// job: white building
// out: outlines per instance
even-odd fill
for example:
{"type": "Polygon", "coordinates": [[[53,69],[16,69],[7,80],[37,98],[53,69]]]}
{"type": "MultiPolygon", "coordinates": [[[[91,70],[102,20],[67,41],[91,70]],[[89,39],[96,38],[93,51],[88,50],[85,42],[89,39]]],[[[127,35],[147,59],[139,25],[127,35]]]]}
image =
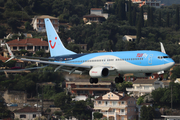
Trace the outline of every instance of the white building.
{"type": "Polygon", "coordinates": [[[122,39],[125,41],[131,42],[130,41],[134,42],[136,39],[137,38],[136,35],[124,35],[122,39]]]}
{"type": "Polygon", "coordinates": [[[14,118],[16,119],[17,118],[21,120],[35,120],[36,117],[41,117],[41,112],[39,111],[35,108],[28,107],[24,107],[24,108],[17,110],[14,111],[14,118]]]}
{"type": "Polygon", "coordinates": [[[31,25],[33,26],[33,29],[39,32],[45,32],[46,30],[44,20],[45,18],[49,18],[51,21],[54,27],[57,32],[59,31],[59,25],[58,18],[47,15],[42,15],[40,16],[35,16],[32,21],[31,25]]]}
{"type": "Polygon", "coordinates": [[[164,81],[159,81],[156,79],[138,79],[134,81],[133,84],[133,88],[126,88],[126,91],[128,91],[128,93],[134,93],[131,95],[135,97],[136,95],[137,97],[147,94],[151,93],[152,91],[158,88],[163,88],[167,87],[167,82],[169,81],[162,82],[164,81]]]}

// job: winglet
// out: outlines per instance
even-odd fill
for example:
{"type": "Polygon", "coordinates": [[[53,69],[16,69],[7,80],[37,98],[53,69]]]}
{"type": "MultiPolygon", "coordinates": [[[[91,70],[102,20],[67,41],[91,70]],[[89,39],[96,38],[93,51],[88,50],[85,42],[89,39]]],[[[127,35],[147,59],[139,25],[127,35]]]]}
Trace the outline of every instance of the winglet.
{"type": "Polygon", "coordinates": [[[6,61],[7,62],[11,60],[15,57],[11,50],[10,49],[10,48],[6,42],[5,44],[7,47],[7,49],[11,58],[6,61]]]}
{"type": "Polygon", "coordinates": [[[161,48],[161,52],[162,52],[166,54],[166,52],[162,43],[161,41],[160,43],[161,48]]]}

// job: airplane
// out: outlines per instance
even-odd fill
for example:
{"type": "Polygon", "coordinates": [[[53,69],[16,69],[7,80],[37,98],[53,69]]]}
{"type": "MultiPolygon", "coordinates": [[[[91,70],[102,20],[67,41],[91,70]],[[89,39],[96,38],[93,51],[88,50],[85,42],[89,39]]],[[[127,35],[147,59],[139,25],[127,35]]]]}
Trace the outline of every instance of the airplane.
{"type": "MultiPolygon", "coordinates": [[[[36,62],[48,64],[57,66],[54,71],[55,72],[58,70],[69,72],[69,74],[75,73],[78,74],[89,74],[90,78],[90,80],[89,78],[90,83],[98,83],[98,78],[102,78],[107,77],[111,75],[117,75],[119,76],[115,78],[115,83],[119,83],[123,82],[123,75],[128,73],[132,73],[137,77],[147,77],[153,75],[151,74],[157,72],[162,73],[166,70],[170,69],[175,63],[166,53],[164,47],[162,43],[160,43],[161,48],[161,52],[159,51],[144,50],[130,51],[105,52],[99,53],[86,53],[78,54],[70,50],[66,49],[54,28],[49,18],[45,18],[44,20],[47,34],[51,57],[46,60],[29,59],[25,58],[20,58],[21,60],[26,61],[36,62]]],[[[14,58],[15,57],[11,51],[7,44],[6,44],[11,57],[8,61],[14,58]]]]}

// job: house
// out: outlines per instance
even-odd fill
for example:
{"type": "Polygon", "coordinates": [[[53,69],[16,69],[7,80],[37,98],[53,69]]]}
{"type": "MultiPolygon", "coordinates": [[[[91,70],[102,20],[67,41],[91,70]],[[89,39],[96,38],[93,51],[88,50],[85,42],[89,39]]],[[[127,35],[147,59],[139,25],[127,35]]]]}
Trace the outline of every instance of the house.
{"type": "Polygon", "coordinates": [[[133,93],[132,95],[135,97],[137,97],[147,94],[151,93],[152,91],[158,88],[163,88],[167,87],[167,83],[171,82],[170,81],[162,82],[164,81],[159,81],[156,79],[138,79],[134,81],[133,84],[133,88],[126,88],[126,91],[129,93],[133,93]]]}
{"type": "MultiPolygon", "coordinates": [[[[103,114],[103,118],[105,119],[120,120],[132,120],[136,119],[137,113],[136,106],[136,102],[135,98],[128,96],[126,96],[123,92],[119,93],[112,92],[108,92],[108,93],[95,99],[94,102],[94,108],[97,112],[98,111],[103,114]]],[[[93,116],[93,113],[92,114],[93,116]]]]}
{"type": "Polygon", "coordinates": [[[175,78],[177,79],[173,82],[175,83],[179,83],[180,85],[180,78],[175,78]]]}
{"type": "Polygon", "coordinates": [[[41,112],[36,109],[37,108],[28,107],[24,107],[24,108],[17,110],[14,111],[14,117],[15,119],[28,120],[35,120],[36,117],[41,117],[41,112]]]}
{"type": "Polygon", "coordinates": [[[91,22],[101,22],[105,20],[103,19],[107,19],[109,15],[107,13],[103,13],[103,9],[101,8],[91,8],[90,13],[90,15],[84,15],[83,18],[84,23],[91,22]]]}
{"type": "Polygon", "coordinates": [[[59,25],[58,18],[47,15],[43,15],[39,16],[35,16],[32,21],[31,24],[33,27],[33,29],[39,32],[45,32],[46,31],[45,26],[44,20],[45,18],[49,18],[51,21],[54,27],[57,32],[59,31],[59,25]]]}
{"type": "Polygon", "coordinates": [[[116,2],[106,2],[104,6],[104,9],[109,10],[111,8],[113,8],[113,4],[116,2]]]}
{"type": "Polygon", "coordinates": [[[84,15],[83,18],[84,23],[87,23],[87,21],[89,25],[90,23],[88,22],[95,22],[99,23],[103,21],[104,19],[104,17],[99,15],[91,14],[89,15],[84,15]]]}
{"type": "Polygon", "coordinates": [[[139,7],[144,6],[142,5],[147,5],[151,7],[160,8],[161,6],[161,1],[159,0],[132,0],[132,3],[135,3],[139,5],[139,7]]]}
{"type": "MultiPolygon", "coordinates": [[[[39,49],[44,49],[47,54],[49,51],[48,42],[44,40],[42,39],[44,38],[39,39],[41,38],[30,38],[22,39],[16,38],[18,39],[12,40],[6,43],[9,45],[9,46],[12,52],[14,53],[21,50],[22,49],[26,50],[31,53],[35,54],[35,52],[41,50],[39,49]]],[[[4,56],[6,56],[7,57],[9,53],[8,53],[7,49],[4,49],[4,56]]]]}
{"type": "Polygon", "coordinates": [[[96,84],[92,84],[88,82],[90,81],[84,80],[79,80],[74,81],[67,81],[66,84],[66,88],[71,94],[76,95],[86,95],[86,96],[90,95],[99,96],[111,91],[111,82],[99,82],[96,84]]]}
{"type": "Polygon", "coordinates": [[[130,41],[134,42],[136,39],[137,38],[136,35],[124,35],[122,39],[125,41],[132,42],[130,41]]]}

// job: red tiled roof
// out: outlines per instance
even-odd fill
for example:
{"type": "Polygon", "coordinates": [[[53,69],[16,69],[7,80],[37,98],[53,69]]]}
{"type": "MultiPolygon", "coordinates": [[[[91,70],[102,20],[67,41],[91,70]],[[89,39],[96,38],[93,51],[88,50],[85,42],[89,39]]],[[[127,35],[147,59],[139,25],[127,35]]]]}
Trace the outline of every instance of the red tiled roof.
{"type": "Polygon", "coordinates": [[[155,79],[138,79],[134,81],[133,84],[155,84],[153,83],[157,80],[155,79]]]}
{"type": "Polygon", "coordinates": [[[93,14],[89,14],[91,15],[84,15],[83,18],[94,18],[92,17],[101,18],[105,18],[102,16],[97,15],[93,14]]]}
{"type": "Polygon", "coordinates": [[[10,58],[6,58],[0,55],[0,60],[5,61],[9,59],[10,58]]]}
{"type": "Polygon", "coordinates": [[[91,8],[91,10],[102,10],[102,8],[91,8]]]}
{"type": "Polygon", "coordinates": [[[120,100],[120,101],[124,100],[123,101],[129,100],[127,99],[132,98],[130,96],[126,96],[121,99],[120,100]]]}
{"type": "MultiPolygon", "coordinates": [[[[122,99],[119,99],[121,102],[122,100],[125,101],[127,100],[132,97],[128,96],[126,96],[122,97],[122,96],[116,93],[113,93],[117,95],[122,99]]],[[[116,100],[106,99],[102,99],[102,96],[99,97],[94,100],[99,100],[108,101],[106,100],[111,101],[118,101],[116,100]]]]}
{"type": "Polygon", "coordinates": [[[24,108],[17,110],[14,111],[14,113],[26,113],[37,112],[39,111],[35,108],[29,107],[24,107],[24,108]]]}
{"type": "Polygon", "coordinates": [[[37,38],[29,38],[25,39],[18,39],[20,40],[16,39],[8,42],[6,43],[10,46],[29,46],[27,45],[36,46],[48,46],[48,42],[46,41],[42,41],[41,39],[37,38]]]}

